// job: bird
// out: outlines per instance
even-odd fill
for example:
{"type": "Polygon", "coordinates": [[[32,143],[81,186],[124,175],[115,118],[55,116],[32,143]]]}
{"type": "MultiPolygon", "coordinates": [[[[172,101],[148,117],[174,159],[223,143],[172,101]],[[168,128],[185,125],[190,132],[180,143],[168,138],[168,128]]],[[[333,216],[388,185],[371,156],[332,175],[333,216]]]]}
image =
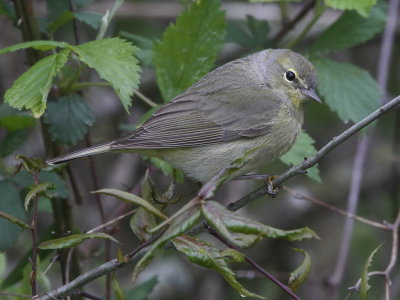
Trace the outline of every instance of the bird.
{"type": "Polygon", "coordinates": [[[316,92],[317,76],[315,69],[311,62],[303,56],[289,49],[268,49],[231,61],[217,68],[204,76],[190,87],[154,112],[151,117],[137,129],[126,136],[115,140],[65,154],[45,161],[49,166],[85,156],[108,152],[133,152],[163,159],[174,167],[182,170],[187,177],[204,184],[237,159],[247,155],[246,163],[230,175],[231,179],[241,176],[262,167],[283,155],[291,148],[300,132],[304,120],[303,105],[309,98],[321,103],[321,101],[316,92]]]}

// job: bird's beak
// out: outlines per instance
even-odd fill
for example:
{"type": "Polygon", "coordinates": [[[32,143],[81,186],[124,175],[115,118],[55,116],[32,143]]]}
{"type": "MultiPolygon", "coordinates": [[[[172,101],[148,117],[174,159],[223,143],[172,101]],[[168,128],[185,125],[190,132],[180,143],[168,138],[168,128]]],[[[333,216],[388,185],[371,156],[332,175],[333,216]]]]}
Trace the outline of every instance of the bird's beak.
{"type": "Polygon", "coordinates": [[[302,89],[301,92],[308,97],[320,103],[322,103],[321,99],[319,97],[316,93],[314,89],[302,89]]]}

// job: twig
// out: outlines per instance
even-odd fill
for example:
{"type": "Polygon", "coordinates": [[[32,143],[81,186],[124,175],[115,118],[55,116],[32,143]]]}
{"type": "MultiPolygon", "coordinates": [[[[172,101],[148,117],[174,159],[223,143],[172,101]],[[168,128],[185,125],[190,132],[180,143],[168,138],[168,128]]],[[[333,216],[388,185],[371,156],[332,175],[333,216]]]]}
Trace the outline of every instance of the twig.
{"type": "Polygon", "coordinates": [[[372,226],[378,228],[387,230],[391,230],[391,227],[388,225],[383,223],[372,221],[370,220],[357,215],[353,214],[322,201],[302,194],[286,186],[282,189],[293,195],[296,199],[308,201],[313,203],[327,208],[335,212],[358,221],[372,226]]]}
{"type": "MultiPolygon", "coordinates": [[[[278,186],[293,177],[300,174],[304,174],[304,171],[313,166],[317,163],[330,152],[352,136],[387,112],[400,104],[400,96],[397,96],[386,104],[382,106],[375,111],[334,138],[330,141],[315,154],[298,165],[294,166],[284,173],[280,175],[272,182],[274,186],[278,186]]],[[[228,208],[235,211],[253,201],[261,196],[266,195],[267,191],[263,187],[236,201],[232,202],[228,205],[228,208]]]]}
{"type": "MultiPolygon", "coordinates": [[[[293,292],[290,288],[282,283],[271,274],[264,269],[253,260],[246,255],[242,253],[245,257],[245,261],[248,263],[264,276],[271,281],[280,288],[293,299],[297,300],[301,300],[301,298],[295,294],[293,292]]],[[[207,232],[216,238],[230,248],[234,249],[237,251],[242,252],[238,248],[231,244],[227,241],[217,232],[207,224],[203,223],[204,227],[205,227],[207,232]]]]}
{"type": "Polygon", "coordinates": [[[129,211],[109,221],[94,228],[88,231],[87,232],[87,233],[91,233],[97,231],[101,229],[109,226],[117,222],[126,217],[131,215],[136,212],[137,209],[136,209],[129,211]]]}
{"type": "Polygon", "coordinates": [[[273,40],[277,43],[292,29],[293,29],[295,25],[303,19],[314,6],[315,6],[316,2],[315,0],[311,0],[303,6],[303,7],[293,19],[285,24],[277,33],[273,38],[273,40]]]}
{"type": "MultiPolygon", "coordinates": [[[[35,296],[37,293],[36,277],[37,273],[37,259],[38,251],[37,244],[38,246],[37,237],[37,233],[38,211],[38,202],[39,196],[36,194],[33,199],[33,214],[31,224],[32,249],[31,263],[32,265],[32,271],[30,274],[30,278],[29,278],[32,289],[32,296],[35,296]]],[[[39,185],[38,172],[34,170],[33,175],[34,183],[36,186],[39,185]]]]}
{"type": "Polygon", "coordinates": [[[158,104],[154,102],[143,94],[138,90],[134,90],[134,94],[136,94],[143,102],[147,104],[151,107],[154,108],[159,106],[158,104]]]}

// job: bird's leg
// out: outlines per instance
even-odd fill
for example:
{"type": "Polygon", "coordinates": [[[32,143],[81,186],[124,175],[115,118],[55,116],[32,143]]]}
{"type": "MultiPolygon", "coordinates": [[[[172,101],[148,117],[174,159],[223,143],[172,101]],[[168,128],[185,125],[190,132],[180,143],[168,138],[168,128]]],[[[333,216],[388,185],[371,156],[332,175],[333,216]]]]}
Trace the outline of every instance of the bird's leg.
{"type": "Polygon", "coordinates": [[[266,174],[248,174],[237,177],[235,180],[262,180],[264,181],[266,193],[271,197],[273,198],[277,196],[281,187],[279,186],[275,186],[273,185],[273,181],[276,177],[277,176],[266,174]]]}

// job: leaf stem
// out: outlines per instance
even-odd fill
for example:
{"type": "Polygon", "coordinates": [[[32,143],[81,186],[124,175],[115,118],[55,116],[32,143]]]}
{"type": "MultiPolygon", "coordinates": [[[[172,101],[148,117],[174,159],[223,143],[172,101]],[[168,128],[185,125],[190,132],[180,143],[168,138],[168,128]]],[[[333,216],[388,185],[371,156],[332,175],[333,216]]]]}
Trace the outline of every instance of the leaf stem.
{"type": "MultiPolygon", "coordinates": [[[[29,279],[31,284],[32,290],[32,296],[35,296],[37,293],[36,277],[37,273],[37,257],[38,251],[37,244],[38,246],[37,237],[37,233],[38,211],[38,201],[39,197],[37,193],[33,199],[33,214],[31,224],[31,228],[32,250],[31,262],[32,266],[32,271],[29,279]]],[[[34,183],[36,186],[39,185],[38,173],[37,169],[33,174],[34,183]]]]}

